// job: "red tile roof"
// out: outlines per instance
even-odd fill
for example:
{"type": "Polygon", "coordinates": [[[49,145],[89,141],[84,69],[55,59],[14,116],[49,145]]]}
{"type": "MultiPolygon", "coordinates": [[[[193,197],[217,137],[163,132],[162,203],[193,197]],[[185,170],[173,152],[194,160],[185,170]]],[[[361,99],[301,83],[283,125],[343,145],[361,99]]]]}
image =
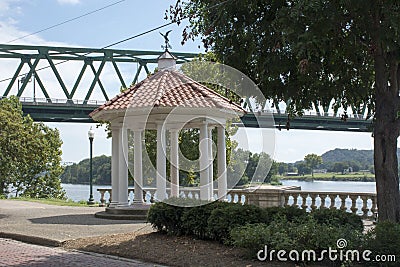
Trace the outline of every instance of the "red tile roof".
{"type": "Polygon", "coordinates": [[[240,106],[205,86],[193,80],[176,70],[166,69],[158,72],[126,90],[95,110],[90,115],[91,117],[97,113],[102,111],[117,110],[124,110],[128,108],[175,107],[226,109],[243,114],[246,112],[240,106]]]}

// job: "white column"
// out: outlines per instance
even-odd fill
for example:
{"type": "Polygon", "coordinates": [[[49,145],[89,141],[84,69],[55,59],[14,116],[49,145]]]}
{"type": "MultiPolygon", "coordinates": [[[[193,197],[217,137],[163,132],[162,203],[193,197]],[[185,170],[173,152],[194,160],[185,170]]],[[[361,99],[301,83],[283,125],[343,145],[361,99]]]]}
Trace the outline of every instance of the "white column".
{"type": "Polygon", "coordinates": [[[156,188],[157,186],[156,193],[156,200],[158,201],[162,201],[165,199],[166,195],[166,148],[162,146],[164,145],[163,142],[165,139],[165,131],[162,124],[161,123],[157,125],[157,169],[156,188]]]}
{"type": "Polygon", "coordinates": [[[221,126],[217,128],[218,134],[217,154],[218,176],[218,199],[223,200],[227,199],[226,198],[227,192],[227,178],[226,157],[226,153],[225,132],[225,127],[221,126]]]}
{"type": "Polygon", "coordinates": [[[171,153],[170,157],[171,165],[170,169],[171,179],[171,197],[179,197],[179,153],[178,155],[179,147],[179,130],[177,129],[171,129],[170,131],[171,143],[171,153]]]}
{"type": "Polygon", "coordinates": [[[119,132],[119,139],[118,152],[119,158],[118,156],[119,168],[119,184],[118,188],[119,196],[119,201],[118,206],[128,206],[128,152],[127,129],[125,128],[121,128],[119,132]]]}
{"type": "Polygon", "coordinates": [[[112,200],[109,206],[110,207],[114,207],[118,205],[119,201],[119,138],[120,128],[114,127],[111,128],[112,132],[112,154],[111,161],[112,159],[111,166],[111,184],[112,188],[111,197],[112,200]]]}
{"type": "Polygon", "coordinates": [[[138,129],[134,130],[134,199],[133,203],[135,204],[139,204],[144,203],[143,196],[142,186],[143,184],[143,178],[142,163],[143,165],[142,156],[142,135],[143,129],[137,130],[138,129]]]}
{"type": "Polygon", "coordinates": [[[200,126],[200,181],[200,199],[203,200],[209,200],[210,198],[209,181],[209,167],[208,169],[209,162],[208,157],[209,159],[208,146],[208,140],[207,142],[208,133],[207,124],[205,123],[200,126]]]}
{"type": "Polygon", "coordinates": [[[212,141],[212,129],[210,126],[208,129],[208,146],[209,172],[209,183],[210,199],[213,200],[214,200],[213,174],[213,160],[212,141]]]}

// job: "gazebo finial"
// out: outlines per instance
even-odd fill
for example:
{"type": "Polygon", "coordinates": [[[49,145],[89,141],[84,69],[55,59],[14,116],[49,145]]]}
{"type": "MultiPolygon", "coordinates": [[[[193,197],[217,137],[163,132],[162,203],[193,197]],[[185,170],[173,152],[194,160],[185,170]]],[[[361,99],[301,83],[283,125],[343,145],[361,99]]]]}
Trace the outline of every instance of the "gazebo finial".
{"type": "Polygon", "coordinates": [[[160,32],[160,34],[164,37],[165,41],[165,45],[161,45],[161,48],[164,49],[166,50],[164,51],[168,51],[169,48],[172,48],[170,44],[169,45],[169,41],[168,34],[173,30],[170,30],[168,31],[164,34],[160,32]]]}

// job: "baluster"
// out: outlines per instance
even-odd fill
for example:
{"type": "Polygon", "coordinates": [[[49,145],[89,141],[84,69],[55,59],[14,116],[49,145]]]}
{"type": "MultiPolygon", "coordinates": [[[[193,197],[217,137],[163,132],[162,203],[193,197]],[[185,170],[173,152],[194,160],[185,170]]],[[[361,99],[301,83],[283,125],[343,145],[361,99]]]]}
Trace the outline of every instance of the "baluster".
{"type": "Polygon", "coordinates": [[[104,207],[105,205],[105,199],[104,194],[105,196],[105,190],[97,190],[100,194],[101,195],[100,200],[99,207],[104,207]]]}
{"type": "Polygon", "coordinates": [[[373,202],[371,198],[372,197],[368,197],[367,204],[367,216],[368,218],[373,217],[373,211],[372,213],[373,206],[373,202]]]}
{"type": "Polygon", "coordinates": [[[362,208],[363,204],[362,200],[360,196],[357,196],[355,200],[354,210],[355,214],[361,216],[362,214],[362,208]]]}
{"type": "Polygon", "coordinates": [[[307,210],[307,201],[308,193],[307,195],[303,195],[301,196],[302,200],[301,205],[301,209],[303,209],[307,210]]]}
{"type": "Polygon", "coordinates": [[[377,199],[377,195],[375,195],[373,201],[372,205],[374,208],[373,207],[373,212],[375,220],[376,221],[378,221],[378,216],[379,216],[378,212],[377,199]]]}
{"type": "Polygon", "coordinates": [[[310,193],[311,201],[311,209],[314,210],[318,208],[316,200],[317,200],[318,195],[314,193],[312,193],[311,195],[310,193]]]}
{"type": "Polygon", "coordinates": [[[339,195],[340,199],[341,199],[341,203],[340,210],[345,211],[346,211],[347,207],[346,208],[346,203],[347,195],[341,195],[343,194],[339,195]]]}
{"type": "Polygon", "coordinates": [[[352,196],[352,205],[351,209],[352,213],[353,213],[357,214],[358,210],[357,204],[358,196],[352,196]],[[356,199],[353,199],[354,198],[356,199]]]}
{"type": "Polygon", "coordinates": [[[368,197],[366,196],[360,196],[361,202],[362,200],[361,212],[360,212],[363,217],[368,217],[368,197]]]}
{"type": "Polygon", "coordinates": [[[305,199],[305,208],[307,212],[311,212],[312,210],[312,199],[309,193],[308,195],[307,193],[307,197],[305,199]]]}
{"type": "Polygon", "coordinates": [[[296,199],[296,204],[295,205],[299,208],[301,208],[302,201],[302,197],[300,193],[299,193],[296,199]]]}
{"type": "Polygon", "coordinates": [[[233,201],[231,202],[236,203],[238,202],[238,195],[235,193],[233,196],[233,201]]]}
{"type": "Polygon", "coordinates": [[[334,200],[334,206],[337,210],[341,209],[342,203],[342,201],[339,195],[338,194],[334,200]]]}
{"type": "Polygon", "coordinates": [[[291,195],[289,195],[288,198],[288,203],[287,201],[286,206],[292,206],[294,203],[294,197],[291,195]]]}
{"type": "Polygon", "coordinates": [[[245,198],[244,194],[241,194],[240,197],[240,202],[243,206],[245,203],[245,198]]]}
{"type": "Polygon", "coordinates": [[[353,200],[351,199],[349,195],[346,198],[346,203],[345,201],[346,210],[344,211],[351,213],[352,213],[353,200]]]}
{"type": "Polygon", "coordinates": [[[322,206],[322,199],[318,193],[317,196],[315,199],[315,205],[316,209],[320,209],[322,206]]]}

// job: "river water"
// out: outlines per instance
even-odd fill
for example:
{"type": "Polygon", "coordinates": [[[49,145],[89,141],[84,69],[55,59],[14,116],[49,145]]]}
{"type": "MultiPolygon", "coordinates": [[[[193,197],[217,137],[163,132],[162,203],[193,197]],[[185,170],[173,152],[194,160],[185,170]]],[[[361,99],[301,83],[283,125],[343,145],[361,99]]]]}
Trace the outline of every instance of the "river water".
{"type": "MultiPolygon", "coordinates": [[[[333,181],[319,181],[309,182],[293,180],[281,181],[285,185],[300,186],[302,190],[309,191],[337,192],[348,192],[371,193],[376,193],[375,182],[355,182],[333,181]]],[[[89,185],[71,184],[62,184],[62,186],[66,192],[68,198],[74,201],[80,201],[82,200],[87,201],[89,198],[89,185]]],[[[98,202],[100,199],[100,195],[97,191],[97,188],[111,188],[111,186],[103,186],[93,185],[93,194],[94,200],[98,202]]]]}

